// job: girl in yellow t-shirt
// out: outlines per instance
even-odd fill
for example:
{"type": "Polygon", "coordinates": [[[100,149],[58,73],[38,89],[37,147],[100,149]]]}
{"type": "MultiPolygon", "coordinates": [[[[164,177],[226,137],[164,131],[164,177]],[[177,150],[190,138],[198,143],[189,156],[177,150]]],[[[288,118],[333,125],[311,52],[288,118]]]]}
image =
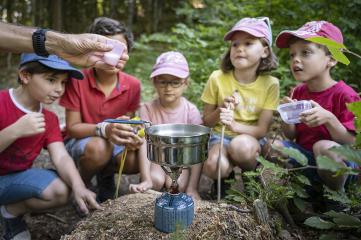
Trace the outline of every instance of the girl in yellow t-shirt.
{"type": "Polygon", "coordinates": [[[221,173],[221,179],[229,176],[234,166],[238,166],[243,170],[254,170],[257,164],[256,158],[261,152],[262,140],[265,136],[272,121],[273,110],[278,106],[279,98],[279,80],[266,73],[277,68],[277,60],[271,49],[272,43],[272,33],[268,18],[243,18],[225,35],[224,40],[231,42],[231,46],[223,58],[221,64],[221,70],[214,71],[209,78],[201,98],[204,103],[204,110],[203,119],[206,126],[214,128],[214,133],[211,138],[209,156],[203,167],[204,173],[213,179],[217,179],[217,160],[219,155],[220,139],[222,124],[226,126],[223,151],[220,163],[221,173]]]}

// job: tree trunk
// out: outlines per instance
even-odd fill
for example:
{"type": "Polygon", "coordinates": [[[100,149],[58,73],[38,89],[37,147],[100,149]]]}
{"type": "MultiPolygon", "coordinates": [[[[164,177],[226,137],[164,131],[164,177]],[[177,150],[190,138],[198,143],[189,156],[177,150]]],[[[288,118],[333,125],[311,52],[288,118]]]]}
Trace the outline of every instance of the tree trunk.
{"type": "MultiPolygon", "coordinates": [[[[6,18],[7,22],[12,23],[13,21],[13,1],[11,0],[7,0],[6,5],[7,16],[6,18]]],[[[7,62],[6,60],[7,69],[10,70],[12,65],[12,53],[8,53],[7,56],[7,62]]]]}
{"type": "Polygon", "coordinates": [[[135,8],[134,0],[128,0],[128,6],[127,23],[127,27],[130,29],[128,30],[132,30],[134,17],[135,11],[134,12],[135,8]]]}
{"type": "Polygon", "coordinates": [[[61,31],[63,27],[62,9],[62,0],[54,0],[52,1],[51,1],[52,19],[52,28],[55,30],[61,31]]]}

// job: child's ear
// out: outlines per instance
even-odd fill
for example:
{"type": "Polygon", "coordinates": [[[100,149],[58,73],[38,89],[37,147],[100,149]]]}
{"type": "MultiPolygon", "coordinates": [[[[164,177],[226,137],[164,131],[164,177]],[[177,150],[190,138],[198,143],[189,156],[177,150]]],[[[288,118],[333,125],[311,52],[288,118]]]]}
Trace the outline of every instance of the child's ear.
{"type": "Polygon", "coordinates": [[[261,54],[261,58],[265,59],[266,58],[270,55],[270,49],[267,45],[265,48],[264,46],[264,51],[262,55],[261,54]]]}
{"type": "Polygon", "coordinates": [[[28,72],[23,70],[19,70],[18,75],[20,80],[22,84],[27,84],[29,81],[31,77],[31,74],[28,72]]]}
{"type": "Polygon", "coordinates": [[[337,61],[332,57],[330,57],[330,59],[327,65],[327,66],[331,68],[335,66],[337,63],[337,61]]]}

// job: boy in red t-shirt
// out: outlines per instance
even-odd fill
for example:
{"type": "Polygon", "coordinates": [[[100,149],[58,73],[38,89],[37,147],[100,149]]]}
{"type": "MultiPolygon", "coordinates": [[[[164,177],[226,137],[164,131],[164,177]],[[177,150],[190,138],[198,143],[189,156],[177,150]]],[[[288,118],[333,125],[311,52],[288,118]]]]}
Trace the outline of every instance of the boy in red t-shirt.
{"type": "MultiPolygon", "coordinates": [[[[332,56],[326,47],[306,40],[307,38],[320,36],[342,44],[343,38],[341,31],[331,23],[324,21],[315,21],[307,23],[299,29],[295,31],[284,31],[279,34],[276,40],[277,48],[290,48],[290,64],[292,73],[295,79],[301,82],[294,90],[291,97],[284,97],[282,101],[284,103],[294,102],[298,100],[309,100],[312,105],[312,109],[304,111],[300,115],[300,124],[287,124],[283,123],[282,127],[286,137],[291,140],[295,139],[295,142],[285,141],[282,142],[278,141],[274,145],[296,148],[306,155],[310,165],[316,165],[315,158],[321,155],[327,156],[335,161],[352,168],[358,168],[357,164],[344,159],[328,149],[341,144],[352,144],[355,140],[355,136],[354,115],[347,108],[346,104],[353,102],[360,101],[360,98],[356,92],[342,81],[338,81],[333,80],[330,74],[331,68],[335,66],[337,62],[332,56]]],[[[346,181],[352,180],[353,176],[342,175],[336,176],[331,172],[323,170],[317,170],[317,173],[312,169],[305,173],[310,179],[316,181],[320,180],[326,185],[334,190],[343,190],[346,181]]]]}
{"type": "Polygon", "coordinates": [[[3,239],[31,239],[30,234],[22,217],[27,212],[39,212],[63,205],[67,202],[70,194],[69,188],[73,190],[74,197],[80,208],[84,213],[88,213],[88,208],[100,208],[95,199],[95,194],[87,190],[71,158],[65,149],[61,135],[58,120],[55,114],[43,108],[41,104],[50,104],[57,100],[64,92],[65,84],[70,76],[79,80],[83,78],[82,74],[67,62],[54,55],[43,57],[33,54],[22,54],[21,59],[18,78],[21,85],[15,89],[4,90],[0,91],[0,206],[0,210],[4,223],[4,234],[3,239]],[[31,168],[33,162],[40,152],[42,148],[46,148],[55,167],[56,171],[44,169],[35,169],[31,168]]]}
{"type": "MultiPolygon", "coordinates": [[[[89,185],[93,176],[97,175],[98,191],[98,200],[102,202],[114,196],[115,189],[114,178],[114,170],[116,165],[119,165],[125,145],[128,149],[124,169],[125,173],[138,173],[137,149],[143,144],[143,139],[139,138],[133,131],[133,128],[124,124],[110,123],[102,122],[107,119],[123,117],[128,118],[133,116],[139,105],[141,89],[139,80],[134,77],[127,74],[114,67],[108,70],[96,68],[83,69],[84,80],[80,81],[73,80],[69,82],[65,93],[59,104],[66,108],[66,129],[68,137],[66,141],[66,147],[71,156],[77,161],[80,173],[85,183],[89,185]]],[[[133,37],[131,32],[122,24],[115,20],[104,17],[101,17],[94,20],[93,24],[89,28],[89,32],[106,36],[122,43],[130,50],[133,44],[133,37]]],[[[124,66],[127,63],[121,58],[118,65],[124,66]]]]}

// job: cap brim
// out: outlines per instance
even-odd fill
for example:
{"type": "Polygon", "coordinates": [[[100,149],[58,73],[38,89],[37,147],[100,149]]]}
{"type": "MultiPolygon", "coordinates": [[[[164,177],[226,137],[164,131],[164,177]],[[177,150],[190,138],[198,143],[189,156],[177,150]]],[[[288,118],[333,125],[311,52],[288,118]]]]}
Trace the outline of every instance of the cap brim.
{"type": "Polygon", "coordinates": [[[240,31],[248,33],[253,36],[256,37],[263,37],[265,36],[261,33],[257,31],[256,31],[253,29],[245,27],[241,27],[239,28],[238,28],[234,30],[229,31],[224,37],[224,41],[228,41],[231,40],[232,37],[234,33],[240,31]]]}
{"type": "Polygon", "coordinates": [[[288,48],[289,46],[289,42],[292,37],[297,37],[303,39],[309,38],[310,37],[314,37],[318,35],[314,34],[299,34],[299,32],[297,31],[282,31],[277,37],[275,42],[277,47],[280,48],[288,48]]]}
{"type": "Polygon", "coordinates": [[[164,74],[166,74],[178,77],[179,78],[185,78],[189,76],[189,72],[177,69],[176,71],[174,68],[159,68],[151,73],[150,78],[151,78],[164,74]]]}
{"type": "Polygon", "coordinates": [[[75,68],[71,67],[68,65],[60,64],[57,62],[55,62],[47,60],[37,60],[37,61],[46,66],[53,69],[66,71],[69,72],[69,77],[74,78],[80,80],[82,80],[84,77],[81,71],[80,71],[75,68]]]}

